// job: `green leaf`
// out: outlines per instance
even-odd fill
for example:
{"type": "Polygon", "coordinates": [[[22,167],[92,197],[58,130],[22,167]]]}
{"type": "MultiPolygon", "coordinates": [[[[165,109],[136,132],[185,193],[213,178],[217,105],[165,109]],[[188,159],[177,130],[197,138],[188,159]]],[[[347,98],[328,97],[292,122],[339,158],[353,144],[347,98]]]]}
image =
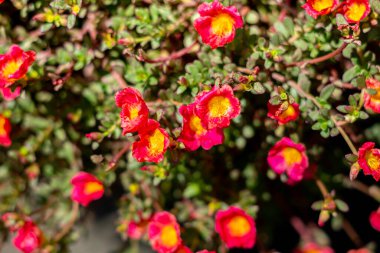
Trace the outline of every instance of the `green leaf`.
{"type": "Polygon", "coordinates": [[[371,0],[370,3],[372,8],[375,12],[380,13],[380,0],[371,0]]]}
{"type": "Polygon", "coordinates": [[[360,74],[360,70],[361,70],[359,66],[356,65],[346,71],[343,75],[343,78],[342,78],[344,82],[348,82],[350,81],[360,74]]]}
{"type": "Polygon", "coordinates": [[[337,14],[336,17],[336,22],[337,26],[346,25],[348,25],[348,22],[346,20],[343,15],[339,14],[337,14]]]}
{"type": "Polygon", "coordinates": [[[330,97],[335,89],[335,86],[332,84],[325,86],[322,90],[320,94],[320,98],[322,98],[322,99],[327,101],[330,97]]]}
{"type": "Polygon", "coordinates": [[[345,158],[348,162],[353,163],[357,162],[358,158],[358,156],[354,154],[348,154],[344,156],[346,157],[345,158]]]}
{"type": "Polygon", "coordinates": [[[349,206],[343,201],[339,199],[336,199],[335,202],[336,205],[339,210],[343,212],[348,212],[349,210],[349,206]]]}
{"type": "Polygon", "coordinates": [[[68,16],[67,25],[68,29],[72,29],[74,27],[76,20],[76,16],[72,14],[68,16]]]}

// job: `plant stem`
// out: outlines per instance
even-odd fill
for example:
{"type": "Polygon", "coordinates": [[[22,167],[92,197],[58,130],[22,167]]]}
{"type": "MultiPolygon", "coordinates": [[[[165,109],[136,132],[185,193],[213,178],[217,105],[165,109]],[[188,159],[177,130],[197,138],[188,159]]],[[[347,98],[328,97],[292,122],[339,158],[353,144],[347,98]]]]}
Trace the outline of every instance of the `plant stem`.
{"type": "Polygon", "coordinates": [[[71,217],[69,221],[64,225],[59,233],[54,237],[54,241],[58,242],[59,241],[71,230],[74,225],[79,213],[79,205],[77,202],[73,202],[72,210],[71,213],[71,217]]]}
{"type": "Polygon", "coordinates": [[[346,48],[348,44],[345,41],[339,48],[328,54],[317,58],[306,60],[302,60],[304,61],[290,63],[286,64],[286,67],[292,67],[297,66],[304,67],[308,64],[314,64],[322,62],[332,58],[338,55],[346,48]]]}
{"type": "Polygon", "coordinates": [[[322,194],[324,198],[326,198],[330,196],[330,195],[326,187],[322,181],[318,178],[317,179],[316,177],[315,182],[322,194]]]}

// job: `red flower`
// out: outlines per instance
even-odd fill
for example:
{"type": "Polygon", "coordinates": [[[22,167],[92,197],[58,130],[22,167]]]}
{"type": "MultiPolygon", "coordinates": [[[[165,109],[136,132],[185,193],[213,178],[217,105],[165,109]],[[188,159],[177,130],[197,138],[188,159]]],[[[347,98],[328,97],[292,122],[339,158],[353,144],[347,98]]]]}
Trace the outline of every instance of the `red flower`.
{"type": "Polygon", "coordinates": [[[369,220],[372,227],[376,230],[380,232],[380,208],[378,209],[376,210],[378,211],[373,211],[370,215],[369,220]]]}
{"type": "Polygon", "coordinates": [[[155,214],[152,220],[149,225],[148,230],[149,237],[152,248],[160,253],[170,253],[175,252],[178,247],[180,246],[182,241],[180,237],[180,228],[176,220],[175,216],[168,212],[164,211],[163,212],[159,212],[155,214]]]}
{"type": "Polygon", "coordinates": [[[358,152],[358,162],[361,168],[362,168],[365,175],[372,175],[376,181],[380,180],[380,149],[374,149],[375,145],[375,143],[371,142],[365,142],[361,147],[358,152]]]}
{"type": "Polygon", "coordinates": [[[84,172],[79,172],[70,180],[73,187],[71,195],[71,199],[76,202],[80,203],[81,205],[86,206],[94,200],[100,199],[104,193],[104,187],[101,181],[100,181],[94,176],[88,173],[84,172]]]}
{"type": "Polygon", "coordinates": [[[348,23],[358,23],[366,17],[370,12],[370,8],[369,1],[367,0],[348,0],[344,2],[343,9],[343,14],[348,23]]]}
{"type": "Polygon", "coordinates": [[[306,3],[301,7],[305,9],[307,13],[315,19],[319,16],[327,15],[328,14],[339,4],[339,0],[306,0],[306,3]]]}
{"type": "Polygon", "coordinates": [[[230,206],[227,210],[222,211],[218,211],[216,215],[215,228],[216,232],[220,235],[221,239],[225,242],[228,248],[251,248],[255,245],[256,239],[256,227],[253,218],[248,215],[245,211],[237,207],[230,206]]]}
{"type": "Polygon", "coordinates": [[[35,51],[23,51],[18,45],[13,45],[6,54],[0,56],[0,88],[6,88],[13,84],[16,81],[23,78],[26,74],[29,68],[35,60],[35,51]]]}
{"type": "Polygon", "coordinates": [[[184,245],[180,245],[182,246],[179,246],[175,252],[176,253],[192,253],[192,252],[189,248],[184,245]]]}
{"type": "Polygon", "coordinates": [[[267,105],[268,109],[268,113],[267,116],[273,119],[278,121],[279,125],[282,125],[295,120],[297,119],[300,113],[299,106],[297,103],[289,104],[285,110],[282,109],[282,104],[277,105],[273,105],[268,102],[267,105]]]}
{"type": "Polygon", "coordinates": [[[198,253],[217,253],[214,251],[203,250],[201,251],[195,252],[198,253]]]}
{"type": "Polygon", "coordinates": [[[380,81],[379,81],[375,79],[371,78],[366,80],[366,86],[368,89],[372,89],[376,91],[377,93],[374,95],[372,95],[366,92],[364,94],[364,101],[365,99],[364,107],[367,109],[369,109],[377,113],[380,113],[380,81]]]}
{"type": "Polygon", "coordinates": [[[313,242],[308,242],[310,243],[306,243],[303,247],[298,248],[293,252],[296,253],[312,253],[310,252],[317,253],[334,253],[334,250],[329,247],[325,246],[320,246],[317,244],[313,242]]]}
{"type": "Polygon", "coordinates": [[[201,121],[201,120],[195,113],[195,104],[191,104],[189,105],[184,105],[179,108],[179,112],[183,117],[183,125],[181,134],[178,139],[178,141],[183,142],[187,150],[193,151],[197,149],[201,146],[206,150],[210,149],[216,145],[222,144],[224,140],[224,134],[222,129],[220,128],[207,129],[201,121]]]}
{"type": "Polygon", "coordinates": [[[41,245],[43,240],[43,235],[40,229],[31,221],[30,220],[26,220],[24,224],[17,232],[16,236],[13,241],[14,246],[24,253],[36,253],[38,249],[41,245]]]}
{"type": "Polygon", "coordinates": [[[290,138],[284,137],[274,145],[271,149],[268,154],[267,160],[270,166],[277,174],[281,174],[286,173],[289,178],[292,182],[297,182],[303,179],[303,176],[305,171],[309,165],[308,158],[305,151],[305,146],[302,144],[298,144],[294,143],[290,138]]]}
{"type": "Polygon", "coordinates": [[[10,146],[12,142],[10,138],[11,126],[9,119],[0,114],[0,145],[5,147],[9,147],[10,146]]]}
{"type": "Polygon", "coordinates": [[[197,116],[201,119],[202,123],[209,129],[218,128],[224,128],[230,126],[230,120],[236,117],[240,114],[240,103],[238,99],[234,96],[232,88],[228,85],[225,85],[220,88],[215,85],[211,91],[200,92],[195,99],[196,108],[196,112],[197,116]]]}
{"type": "Polygon", "coordinates": [[[140,140],[134,143],[132,147],[132,154],[135,159],[140,162],[155,162],[157,163],[162,161],[164,157],[164,153],[165,153],[169,145],[169,137],[166,131],[162,128],[160,128],[160,124],[155,120],[149,119],[145,127],[139,133],[140,140]]]}
{"type": "Polygon", "coordinates": [[[119,108],[123,108],[120,114],[121,120],[121,126],[123,129],[123,133],[124,135],[128,133],[139,131],[144,127],[148,119],[149,115],[149,111],[147,106],[140,93],[134,88],[128,87],[116,93],[115,98],[116,104],[119,108]]]}
{"type": "Polygon", "coordinates": [[[232,42],[235,36],[236,29],[243,27],[243,21],[241,16],[237,10],[234,6],[225,7],[217,0],[213,1],[215,2],[209,3],[205,3],[201,4],[198,8],[198,13],[201,15],[194,22],[194,26],[195,28],[202,38],[202,42],[210,46],[214,49],[218,47],[222,47],[226,44],[232,42]]]}

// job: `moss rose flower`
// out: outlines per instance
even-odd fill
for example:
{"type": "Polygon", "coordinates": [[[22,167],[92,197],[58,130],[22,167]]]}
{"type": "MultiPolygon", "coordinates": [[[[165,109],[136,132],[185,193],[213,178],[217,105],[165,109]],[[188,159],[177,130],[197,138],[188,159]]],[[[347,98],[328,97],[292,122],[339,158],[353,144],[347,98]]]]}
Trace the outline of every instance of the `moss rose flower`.
{"type": "Polygon", "coordinates": [[[273,105],[268,102],[267,106],[268,108],[268,112],[267,116],[275,120],[281,125],[285,124],[291,121],[293,121],[297,119],[300,113],[299,106],[297,103],[289,104],[285,110],[282,109],[282,104],[277,105],[273,105]]]}
{"type": "Polygon", "coordinates": [[[375,143],[371,142],[365,142],[361,147],[358,152],[358,162],[361,168],[362,168],[365,175],[372,175],[376,181],[380,180],[380,150],[373,147],[375,147],[375,143]]]}
{"type": "Polygon", "coordinates": [[[372,95],[367,92],[364,93],[364,99],[365,101],[364,106],[365,108],[373,111],[373,112],[380,113],[380,81],[379,81],[375,79],[371,78],[366,80],[366,86],[368,89],[372,89],[376,91],[376,94],[372,95]]]}
{"type": "Polygon", "coordinates": [[[277,174],[281,174],[286,173],[289,179],[294,182],[297,182],[303,179],[304,172],[309,166],[308,158],[305,151],[305,145],[301,144],[294,143],[290,138],[284,137],[273,146],[269,151],[267,159],[270,166],[277,174]]]}
{"type": "Polygon", "coordinates": [[[94,200],[100,199],[104,193],[104,187],[101,181],[100,181],[94,176],[88,173],[84,172],[79,172],[70,180],[73,187],[71,195],[71,199],[76,202],[80,203],[81,205],[86,206],[94,200]]]}
{"type": "Polygon", "coordinates": [[[348,23],[358,23],[366,17],[370,12],[370,8],[369,1],[367,0],[348,0],[344,2],[343,9],[343,14],[348,23]]]}
{"type": "Polygon", "coordinates": [[[168,212],[164,211],[163,212],[159,212],[154,215],[149,225],[148,230],[149,239],[153,249],[160,253],[170,253],[175,252],[177,248],[181,245],[182,241],[180,237],[180,228],[176,220],[175,216],[168,212]]]}
{"type": "Polygon", "coordinates": [[[256,239],[256,229],[255,222],[252,217],[248,215],[245,211],[237,207],[232,206],[227,209],[228,210],[218,211],[216,215],[215,228],[216,232],[220,235],[221,239],[225,242],[228,248],[251,248],[255,245],[256,239]]]}
{"type": "Polygon", "coordinates": [[[210,46],[214,49],[218,47],[222,47],[227,44],[233,41],[237,29],[243,27],[243,20],[241,16],[237,10],[234,6],[225,7],[217,0],[213,1],[215,2],[209,3],[205,3],[201,4],[198,8],[198,12],[201,16],[195,20],[194,25],[195,28],[202,38],[202,41],[206,44],[210,46]]]}
{"type": "Polygon", "coordinates": [[[339,4],[339,0],[307,0],[305,4],[301,7],[305,9],[307,13],[315,19],[319,16],[327,15],[328,14],[339,4]]]}
{"type": "Polygon", "coordinates": [[[11,125],[9,119],[0,114],[0,145],[5,147],[9,147],[12,143],[11,138],[10,140],[11,125]]]}

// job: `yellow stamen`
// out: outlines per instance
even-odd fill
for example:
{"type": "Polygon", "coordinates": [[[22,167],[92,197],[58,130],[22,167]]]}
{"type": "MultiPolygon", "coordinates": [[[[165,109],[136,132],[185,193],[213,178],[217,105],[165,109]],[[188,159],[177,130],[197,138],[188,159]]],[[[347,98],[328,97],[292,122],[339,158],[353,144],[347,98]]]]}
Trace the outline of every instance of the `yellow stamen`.
{"type": "Polygon", "coordinates": [[[90,195],[88,194],[92,194],[103,190],[104,189],[103,185],[97,182],[89,182],[85,184],[84,193],[90,195]]]}
{"type": "Polygon", "coordinates": [[[10,62],[6,64],[2,71],[2,75],[5,77],[9,77],[8,76],[13,74],[17,71],[18,71],[23,62],[20,61],[10,61],[10,62]]]}
{"type": "Polygon", "coordinates": [[[221,96],[216,96],[209,101],[208,106],[208,107],[210,114],[211,117],[220,117],[226,115],[229,110],[231,105],[229,99],[225,97],[221,96]]]}
{"type": "Polygon", "coordinates": [[[130,108],[129,112],[129,116],[130,120],[133,120],[139,116],[139,110],[137,106],[133,106],[135,107],[130,108]]]}
{"type": "Polygon", "coordinates": [[[369,96],[371,97],[371,100],[375,100],[376,102],[380,101],[380,88],[376,88],[378,89],[374,89],[378,92],[374,95],[369,96]]]}
{"type": "Polygon", "coordinates": [[[295,148],[287,147],[288,148],[284,148],[282,152],[285,162],[288,165],[293,165],[293,164],[301,162],[302,158],[302,156],[300,152],[296,149],[295,148]]]}
{"type": "Polygon", "coordinates": [[[380,168],[380,158],[375,156],[372,152],[368,151],[366,154],[365,158],[367,162],[367,163],[371,170],[379,170],[380,168]]]}
{"type": "Polygon", "coordinates": [[[282,119],[286,119],[285,118],[294,116],[296,113],[296,112],[293,106],[291,105],[289,105],[287,109],[285,111],[281,112],[282,113],[278,116],[282,119]]]}
{"type": "Polygon", "coordinates": [[[156,129],[153,134],[149,137],[149,153],[152,155],[156,155],[162,153],[164,149],[165,137],[161,132],[159,129],[156,129]]]}
{"type": "Polygon", "coordinates": [[[211,25],[213,33],[221,37],[226,36],[232,33],[234,24],[235,22],[233,18],[229,15],[224,13],[222,14],[220,14],[213,18],[211,25]]]}
{"type": "Polygon", "coordinates": [[[363,3],[358,3],[356,2],[351,5],[348,6],[348,9],[346,13],[346,17],[347,17],[351,20],[356,21],[360,21],[362,17],[366,10],[366,5],[363,3]]]}
{"type": "Polygon", "coordinates": [[[251,227],[249,223],[245,217],[239,216],[235,216],[237,217],[232,218],[227,225],[230,235],[236,237],[241,237],[246,235],[251,229],[251,227]]]}
{"type": "Polygon", "coordinates": [[[321,11],[332,7],[334,2],[332,1],[334,0],[316,0],[312,2],[311,5],[313,9],[319,12],[321,11]]]}
{"type": "Polygon", "coordinates": [[[201,121],[199,117],[194,115],[190,119],[189,126],[190,124],[190,129],[196,133],[197,136],[202,135],[205,131],[201,123],[201,121]]]}
{"type": "Polygon", "coordinates": [[[175,229],[172,225],[167,225],[162,228],[160,236],[161,241],[164,246],[169,247],[167,248],[174,247],[178,242],[178,237],[177,233],[175,229]]]}

